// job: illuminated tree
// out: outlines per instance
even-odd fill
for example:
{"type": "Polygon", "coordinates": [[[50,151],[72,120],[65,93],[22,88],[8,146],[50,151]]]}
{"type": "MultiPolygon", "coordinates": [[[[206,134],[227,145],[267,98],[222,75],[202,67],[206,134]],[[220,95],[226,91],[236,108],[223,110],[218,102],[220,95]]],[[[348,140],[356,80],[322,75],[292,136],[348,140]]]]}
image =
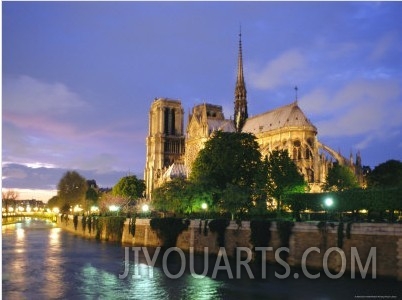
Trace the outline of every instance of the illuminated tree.
{"type": "Polygon", "coordinates": [[[86,179],[79,174],[78,172],[74,171],[67,171],[60,180],[57,186],[58,192],[58,197],[60,198],[62,205],[62,210],[67,210],[72,206],[79,205],[83,205],[84,203],[87,187],[86,179]]]}
{"type": "Polygon", "coordinates": [[[290,157],[287,150],[275,150],[270,153],[268,160],[265,161],[266,166],[267,178],[267,183],[266,188],[268,196],[274,198],[277,202],[277,207],[278,211],[281,208],[283,196],[287,193],[304,192],[307,186],[303,176],[298,170],[296,165],[290,157]]]}
{"type": "Polygon", "coordinates": [[[145,190],[145,184],[144,180],[141,180],[136,177],[137,176],[132,175],[121,178],[118,182],[113,188],[112,190],[112,194],[117,197],[121,197],[126,199],[130,202],[136,201],[137,199],[142,197],[145,190]]]}
{"type": "Polygon", "coordinates": [[[192,167],[191,181],[197,185],[203,187],[205,191],[209,191],[214,202],[217,206],[233,213],[242,209],[246,209],[252,205],[254,193],[261,177],[262,168],[261,155],[259,151],[259,147],[254,135],[247,133],[234,133],[217,131],[210,140],[205,143],[205,147],[199,153],[192,167]],[[236,193],[236,197],[233,199],[228,195],[233,195],[235,190],[242,192],[236,193]]]}
{"type": "Polygon", "coordinates": [[[99,205],[99,210],[103,213],[109,212],[111,208],[113,208],[120,211],[120,210],[124,210],[126,209],[128,204],[128,200],[126,198],[119,196],[113,195],[113,193],[111,192],[107,192],[102,194],[100,198],[98,203],[99,205]]]}
{"type": "Polygon", "coordinates": [[[344,191],[349,189],[358,188],[359,186],[358,181],[356,176],[351,169],[346,166],[340,165],[335,163],[334,166],[328,170],[328,173],[326,177],[326,181],[323,187],[323,191],[344,191]]]}

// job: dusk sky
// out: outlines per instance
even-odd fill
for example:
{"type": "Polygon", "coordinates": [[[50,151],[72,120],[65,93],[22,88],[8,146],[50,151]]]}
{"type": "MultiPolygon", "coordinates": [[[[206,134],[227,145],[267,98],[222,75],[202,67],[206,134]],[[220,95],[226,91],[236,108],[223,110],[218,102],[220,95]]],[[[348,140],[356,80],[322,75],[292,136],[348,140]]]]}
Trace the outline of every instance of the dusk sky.
{"type": "Polygon", "coordinates": [[[241,24],[244,68],[249,114],[254,115],[295,101],[294,86],[298,86],[299,105],[318,130],[318,140],[347,156],[360,150],[363,164],[373,167],[390,159],[402,160],[402,2],[2,2],[2,187],[18,190],[21,199],[35,198],[47,201],[55,193],[56,185],[66,170],[76,170],[87,179],[95,179],[100,187],[113,187],[122,176],[133,173],[142,179],[145,165],[145,139],[148,133],[148,112],[154,97],[167,97],[181,100],[186,116],[193,105],[205,102],[222,105],[227,119],[233,114],[234,89],[236,77],[239,29],[241,24]]]}

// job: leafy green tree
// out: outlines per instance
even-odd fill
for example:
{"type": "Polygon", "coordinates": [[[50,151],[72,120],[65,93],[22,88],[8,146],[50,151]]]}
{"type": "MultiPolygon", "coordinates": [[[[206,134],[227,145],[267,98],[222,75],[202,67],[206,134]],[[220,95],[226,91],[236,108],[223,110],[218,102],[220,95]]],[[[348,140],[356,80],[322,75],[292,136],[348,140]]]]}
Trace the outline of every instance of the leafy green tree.
{"type": "Polygon", "coordinates": [[[201,201],[208,202],[204,200],[203,195],[200,191],[195,185],[188,181],[182,178],[176,178],[172,180],[167,182],[162,185],[153,191],[152,199],[152,203],[153,207],[159,210],[164,211],[168,211],[178,213],[190,213],[194,211],[201,210],[201,201]]]}
{"type": "Polygon", "coordinates": [[[253,192],[258,184],[262,168],[261,155],[259,151],[259,147],[254,135],[247,133],[233,133],[217,131],[212,138],[205,143],[205,148],[200,151],[198,156],[193,164],[190,180],[197,185],[202,187],[211,193],[214,203],[223,208],[233,207],[228,195],[232,193],[234,189],[241,190],[241,206],[245,208],[249,207],[253,199],[253,192]],[[247,199],[247,201],[242,200],[247,199]]]}
{"type": "Polygon", "coordinates": [[[359,186],[357,178],[350,168],[346,166],[340,165],[336,163],[333,167],[329,169],[326,177],[326,181],[323,186],[323,191],[344,191],[350,189],[358,188],[359,186]]]}
{"type": "Polygon", "coordinates": [[[402,187],[402,162],[397,160],[389,160],[380,164],[374,168],[372,172],[368,176],[368,187],[402,187]]]}
{"type": "Polygon", "coordinates": [[[228,183],[244,187],[249,187],[255,184],[256,176],[260,171],[261,163],[261,155],[259,151],[259,147],[254,135],[247,133],[234,133],[217,131],[212,138],[205,143],[205,147],[201,150],[192,167],[191,180],[221,189],[225,189],[228,183]]]}
{"type": "Polygon", "coordinates": [[[131,176],[126,176],[120,179],[116,185],[112,188],[112,193],[114,196],[118,196],[126,199],[130,201],[131,202],[138,200],[137,199],[142,197],[145,190],[145,184],[144,180],[142,180],[138,179],[135,175],[129,175],[131,176]]]}
{"type": "Polygon", "coordinates": [[[57,186],[58,192],[58,197],[60,198],[62,205],[62,210],[76,205],[83,205],[84,203],[87,187],[86,179],[79,174],[78,172],[74,171],[67,171],[60,180],[57,186]]]}
{"type": "Polygon", "coordinates": [[[298,170],[296,165],[290,157],[287,150],[275,150],[270,153],[268,160],[265,161],[266,164],[267,180],[266,188],[268,196],[274,198],[277,202],[277,209],[279,210],[282,205],[282,200],[286,193],[304,192],[307,186],[303,176],[298,170]]]}
{"type": "Polygon", "coordinates": [[[247,209],[251,207],[251,203],[249,200],[249,196],[245,189],[239,187],[238,185],[228,184],[225,190],[223,190],[219,203],[219,207],[231,213],[231,219],[234,220],[236,213],[244,213],[247,209]]]}

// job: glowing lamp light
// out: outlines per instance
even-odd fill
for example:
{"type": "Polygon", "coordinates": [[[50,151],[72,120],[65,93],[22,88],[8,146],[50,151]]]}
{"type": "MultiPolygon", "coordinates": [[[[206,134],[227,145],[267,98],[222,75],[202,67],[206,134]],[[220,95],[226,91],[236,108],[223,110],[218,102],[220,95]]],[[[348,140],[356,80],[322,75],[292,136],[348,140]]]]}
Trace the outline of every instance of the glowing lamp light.
{"type": "Polygon", "coordinates": [[[201,208],[204,210],[206,210],[208,207],[207,202],[206,204],[205,202],[201,204],[201,208]]]}
{"type": "Polygon", "coordinates": [[[149,206],[146,204],[145,203],[142,207],[142,211],[145,213],[149,211],[149,206]]]}
{"type": "Polygon", "coordinates": [[[54,212],[52,213],[58,214],[60,211],[58,207],[54,207],[52,211],[54,212]]]}
{"type": "Polygon", "coordinates": [[[77,213],[82,211],[83,210],[79,205],[75,205],[73,209],[73,212],[77,213]]]}
{"type": "Polygon", "coordinates": [[[328,197],[329,198],[326,198],[324,202],[327,207],[331,207],[333,204],[333,199],[328,197]]]}
{"type": "Polygon", "coordinates": [[[99,211],[99,208],[96,206],[91,206],[90,211],[93,213],[99,211]]]}
{"type": "Polygon", "coordinates": [[[109,211],[114,212],[118,211],[119,209],[119,207],[115,205],[111,205],[110,207],[109,205],[109,211]]]}
{"type": "Polygon", "coordinates": [[[28,205],[26,208],[27,213],[28,212],[31,212],[31,207],[28,205]]]}

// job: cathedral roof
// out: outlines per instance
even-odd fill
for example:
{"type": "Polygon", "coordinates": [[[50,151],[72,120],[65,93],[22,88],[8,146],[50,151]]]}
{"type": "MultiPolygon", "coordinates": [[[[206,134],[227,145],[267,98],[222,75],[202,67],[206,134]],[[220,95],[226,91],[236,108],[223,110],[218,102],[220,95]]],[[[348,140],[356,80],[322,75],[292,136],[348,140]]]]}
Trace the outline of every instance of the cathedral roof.
{"type": "Polygon", "coordinates": [[[313,125],[300,108],[295,100],[295,102],[261,114],[251,117],[247,119],[244,126],[242,130],[243,132],[247,132],[255,134],[288,127],[308,127],[312,130],[318,131],[314,125],[313,125]]]}
{"type": "Polygon", "coordinates": [[[234,122],[231,120],[226,119],[222,120],[209,118],[207,120],[209,133],[210,132],[212,132],[218,130],[225,132],[233,132],[237,131],[235,129],[234,122]]]}
{"type": "Polygon", "coordinates": [[[167,179],[167,180],[175,178],[181,178],[179,177],[185,178],[187,175],[187,170],[186,166],[182,163],[176,162],[169,166],[169,167],[163,175],[163,179],[167,179]]]}

